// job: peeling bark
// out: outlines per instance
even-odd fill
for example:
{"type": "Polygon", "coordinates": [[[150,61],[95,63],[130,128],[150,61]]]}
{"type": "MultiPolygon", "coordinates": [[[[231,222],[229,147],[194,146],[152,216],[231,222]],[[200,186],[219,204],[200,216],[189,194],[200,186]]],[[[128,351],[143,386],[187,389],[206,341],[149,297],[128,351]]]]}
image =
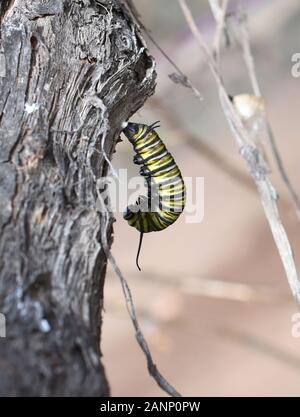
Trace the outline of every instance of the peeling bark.
{"type": "MultiPolygon", "coordinates": [[[[129,118],[153,92],[155,79],[154,63],[146,50],[142,39],[121,1],[73,0],[3,0],[0,6],[1,35],[0,44],[0,312],[5,314],[7,323],[7,337],[0,339],[0,395],[41,396],[69,395],[76,396],[106,396],[109,390],[100,358],[101,313],[106,265],[106,258],[100,244],[100,214],[97,210],[96,181],[106,175],[108,168],[105,156],[110,160],[121,130],[121,122],[129,118]]],[[[110,243],[112,230],[111,224],[106,232],[110,243]]]]}

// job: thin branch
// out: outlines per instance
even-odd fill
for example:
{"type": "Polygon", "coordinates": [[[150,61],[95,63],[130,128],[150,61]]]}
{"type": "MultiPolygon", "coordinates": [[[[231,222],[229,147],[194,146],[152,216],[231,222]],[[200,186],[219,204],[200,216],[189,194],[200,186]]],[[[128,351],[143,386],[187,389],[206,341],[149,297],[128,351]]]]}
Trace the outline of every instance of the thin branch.
{"type": "Polygon", "coordinates": [[[300,285],[291,247],[287,235],[280,219],[277,204],[277,193],[269,178],[267,165],[259,149],[251,139],[232,103],[224,87],[221,76],[217,69],[216,62],[213,57],[197,26],[185,0],[177,0],[180,6],[187,22],[199,46],[201,51],[205,56],[218,87],[220,100],[222,108],[241,154],[248,166],[250,172],[259,192],[264,211],[285,270],[288,282],[293,295],[295,298],[300,308],[300,285]]]}
{"type": "Polygon", "coordinates": [[[109,226],[111,223],[111,218],[100,192],[98,192],[98,196],[101,209],[101,214],[100,218],[101,222],[101,241],[102,247],[107,258],[110,262],[114,270],[120,281],[125,299],[126,307],[135,330],[135,335],[138,343],[146,358],[149,373],[154,379],[163,391],[173,397],[181,397],[181,394],[162,376],[154,362],[148,345],[144,337],[137,318],[134,304],[130,288],[126,280],[118,266],[115,259],[111,253],[107,239],[107,233],[109,226]]]}
{"type": "MultiPolygon", "coordinates": [[[[243,52],[243,56],[249,75],[254,94],[259,97],[262,96],[261,91],[256,73],[254,60],[250,44],[249,33],[247,25],[246,16],[244,12],[240,11],[239,15],[236,20],[238,23],[240,30],[240,35],[242,35],[238,37],[238,40],[241,45],[243,52]]],[[[300,200],[298,195],[293,187],[285,168],[284,164],[277,146],[275,137],[270,123],[266,115],[266,124],[268,137],[272,152],[276,162],[276,164],[283,181],[285,184],[295,207],[298,218],[300,221],[300,200]]]]}

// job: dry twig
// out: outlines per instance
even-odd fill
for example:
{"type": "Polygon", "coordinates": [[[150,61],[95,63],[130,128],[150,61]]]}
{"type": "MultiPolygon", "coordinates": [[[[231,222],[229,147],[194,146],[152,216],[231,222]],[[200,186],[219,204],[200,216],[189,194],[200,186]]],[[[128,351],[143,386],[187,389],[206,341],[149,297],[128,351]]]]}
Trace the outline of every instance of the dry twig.
{"type": "MultiPolygon", "coordinates": [[[[239,30],[238,40],[242,48],[243,52],[243,57],[247,68],[253,91],[256,96],[261,97],[262,95],[257,76],[255,66],[253,55],[251,50],[248,27],[247,26],[246,14],[241,9],[239,14],[236,18],[239,30]]],[[[283,181],[285,184],[295,207],[298,218],[300,221],[300,199],[293,186],[286,171],[283,161],[277,146],[275,137],[271,125],[267,116],[266,117],[266,121],[267,133],[272,152],[278,169],[283,181]]]]}
{"type": "Polygon", "coordinates": [[[277,194],[276,190],[271,182],[268,174],[267,165],[262,154],[250,137],[233,105],[223,84],[222,78],[218,70],[217,64],[210,50],[196,24],[190,10],[187,5],[185,0],[177,0],[180,6],[187,22],[196,40],[201,51],[204,55],[218,87],[221,105],[240,152],[247,164],[250,173],[256,185],[260,195],[262,205],[271,230],[286,273],[287,279],[292,293],[300,308],[300,285],[291,247],[287,235],[280,219],[277,204],[277,194]]]}

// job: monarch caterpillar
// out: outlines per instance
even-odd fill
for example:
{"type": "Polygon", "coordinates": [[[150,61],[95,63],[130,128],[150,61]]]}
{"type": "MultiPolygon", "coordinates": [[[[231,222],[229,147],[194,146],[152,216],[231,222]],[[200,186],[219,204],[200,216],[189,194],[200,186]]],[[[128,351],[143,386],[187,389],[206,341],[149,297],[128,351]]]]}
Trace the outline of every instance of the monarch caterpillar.
{"type": "Polygon", "coordinates": [[[147,196],[139,196],[135,204],[127,207],[123,215],[124,219],[128,221],[129,225],[136,228],[140,233],[140,238],[136,260],[136,266],[140,269],[138,261],[144,233],[159,231],[168,227],[175,222],[184,209],[185,203],[185,185],[180,171],[172,156],[168,151],[155,130],[159,126],[156,122],[149,126],[143,124],[129,123],[125,123],[123,127],[123,132],[133,146],[135,154],[133,161],[136,165],[141,165],[140,174],[145,177],[147,189],[147,196]]]}

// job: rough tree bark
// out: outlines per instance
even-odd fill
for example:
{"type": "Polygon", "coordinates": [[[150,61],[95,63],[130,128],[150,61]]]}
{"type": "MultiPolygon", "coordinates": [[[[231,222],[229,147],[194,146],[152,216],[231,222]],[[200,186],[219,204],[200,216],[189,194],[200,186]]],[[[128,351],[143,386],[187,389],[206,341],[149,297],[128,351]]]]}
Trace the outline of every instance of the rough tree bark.
{"type": "MultiPolygon", "coordinates": [[[[144,43],[125,6],[121,1],[79,0],[2,0],[0,6],[1,37],[0,54],[0,312],[5,313],[7,337],[0,339],[0,395],[41,396],[67,395],[78,396],[108,395],[109,390],[100,358],[101,313],[106,262],[100,241],[100,214],[97,210],[96,180],[106,175],[108,168],[106,155],[110,160],[121,130],[121,122],[128,119],[153,92],[155,79],[154,63],[144,47],[144,43]]],[[[107,232],[110,243],[112,230],[111,225],[107,232]]]]}

